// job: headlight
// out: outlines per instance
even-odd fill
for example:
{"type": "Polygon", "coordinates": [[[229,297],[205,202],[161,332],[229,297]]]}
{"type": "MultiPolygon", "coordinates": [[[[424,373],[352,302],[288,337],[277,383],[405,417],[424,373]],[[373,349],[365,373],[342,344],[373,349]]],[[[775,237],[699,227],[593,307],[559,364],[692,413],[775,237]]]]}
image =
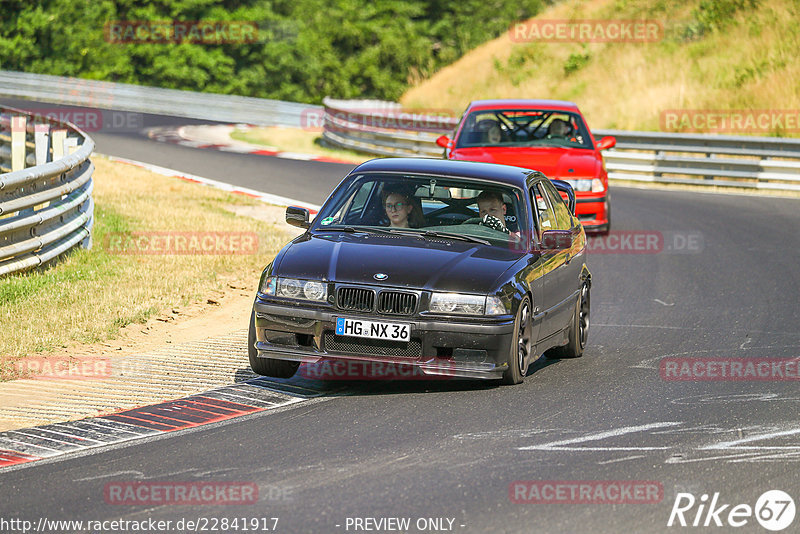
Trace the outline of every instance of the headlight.
{"type": "Polygon", "coordinates": [[[319,281],[310,281],[278,277],[266,277],[260,289],[262,294],[286,298],[316,301],[327,301],[327,284],[319,281]]]}
{"type": "Polygon", "coordinates": [[[596,193],[597,192],[601,192],[605,190],[603,183],[600,179],[596,178],[591,180],[591,191],[596,193]]]}
{"type": "Polygon", "coordinates": [[[591,180],[587,179],[581,179],[577,180],[577,186],[575,189],[579,191],[590,191],[592,187],[592,185],[591,180]]]}
{"type": "Polygon", "coordinates": [[[303,287],[303,293],[306,299],[311,300],[323,301],[326,300],[327,294],[327,287],[325,283],[314,281],[306,281],[303,287]]]}
{"type": "Polygon", "coordinates": [[[507,313],[505,306],[499,297],[493,296],[486,297],[486,296],[451,293],[433,293],[430,300],[429,311],[435,313],[462,315],[501,315],[507,313]]]}

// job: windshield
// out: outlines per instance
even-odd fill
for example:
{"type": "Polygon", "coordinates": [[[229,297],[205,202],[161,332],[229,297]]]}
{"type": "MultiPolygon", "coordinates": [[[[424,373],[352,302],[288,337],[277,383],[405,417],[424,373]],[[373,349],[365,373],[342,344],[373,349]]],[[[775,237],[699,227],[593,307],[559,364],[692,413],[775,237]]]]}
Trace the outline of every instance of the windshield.
{"type": "Polygon", "coordinates": [[[488,146],[528,147],[533,146],[564,147],[593,149],[588,131],[579,114],[563,111],[528,109],[530,110],[486,110],[473,112],[466,117],[456,143],[457,148],[488,146]]]}
{"type": "Polygon", "coordinates": [[[392,173],[376,173],[353,176],[344,183],[322,209],[312,225],[312,231],[358,231],[417,235],[422,238],[450,239],[501,246],[519,242],[527,229],[522,190],[509,186],[491,182],[423,175],[403,175],[392,173]]]}

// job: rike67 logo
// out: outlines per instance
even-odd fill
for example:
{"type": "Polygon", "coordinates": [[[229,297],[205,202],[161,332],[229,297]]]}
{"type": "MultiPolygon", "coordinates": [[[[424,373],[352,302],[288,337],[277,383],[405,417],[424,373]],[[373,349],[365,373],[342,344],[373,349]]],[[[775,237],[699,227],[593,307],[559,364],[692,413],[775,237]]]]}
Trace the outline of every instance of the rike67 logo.
{"type": "Polygon", "coordinates": [[[698,499],[691,493],[678,493],[666,526],[719,527],[737,528],[749,524],[753,518],[764,528],[770,531],[782,531],[792,524],[796,513],[795,503],[791,496],[782,490],[770,490],[762,494],[757,500],[754,507],[744,503],[735,505],[725,503],[721,500],[719,492],[715,492],[709,502],[709,494],[704,494],[698,499]]]}

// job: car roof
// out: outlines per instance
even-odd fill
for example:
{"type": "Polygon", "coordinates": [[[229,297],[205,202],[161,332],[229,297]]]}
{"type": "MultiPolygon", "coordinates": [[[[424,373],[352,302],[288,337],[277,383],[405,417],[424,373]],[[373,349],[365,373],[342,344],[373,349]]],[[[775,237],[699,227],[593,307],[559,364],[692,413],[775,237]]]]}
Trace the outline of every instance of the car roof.
{"type": "Polygon", "coordinates": [[[578,107],[574,102],[557,100],[539,99],[493,99],[489,100],[480,100],[472,101],[468,107],[468,111],[496,109],[547,109],[563,111],[570,111],[579,112],[578,107]]]}
{"type": "Polygon", "coordinates": [[[350,175],[375,172],[386,172],[416,174],[426,174],[490,180],[509,185],[525,188],[527,179],[539,171],[518,167],[491,163],[425,158],[380,158],[367,161],[351,171],[350,175]]]}

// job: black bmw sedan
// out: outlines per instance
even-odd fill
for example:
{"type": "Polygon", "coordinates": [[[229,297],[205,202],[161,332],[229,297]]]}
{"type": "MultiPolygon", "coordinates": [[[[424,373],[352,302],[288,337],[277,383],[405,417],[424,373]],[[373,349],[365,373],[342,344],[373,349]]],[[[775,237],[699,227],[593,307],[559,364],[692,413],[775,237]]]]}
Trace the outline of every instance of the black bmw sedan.
{"type": "Polygon", "coordinates": [[[306,208],[287,207],[286,221],[306,231],[283,248],[261,276],[249,327],[248,349],[251,367],[257,374],[287,378],[295,374],[302,363],[315,366],[323,362],[391,364],[425,377],[457,377],[500,380],[508,385],[523,381],[529,364],[547,351],[548,357],[569,358],[582,356],[589,327],[591,275],[586,265],[584,230],[575,215],[575,196],[570,186],[530,169],[493,164],[428,159],[398,158],[372,160],[355,167],[332,193],[311,223],[306,208]]]}

